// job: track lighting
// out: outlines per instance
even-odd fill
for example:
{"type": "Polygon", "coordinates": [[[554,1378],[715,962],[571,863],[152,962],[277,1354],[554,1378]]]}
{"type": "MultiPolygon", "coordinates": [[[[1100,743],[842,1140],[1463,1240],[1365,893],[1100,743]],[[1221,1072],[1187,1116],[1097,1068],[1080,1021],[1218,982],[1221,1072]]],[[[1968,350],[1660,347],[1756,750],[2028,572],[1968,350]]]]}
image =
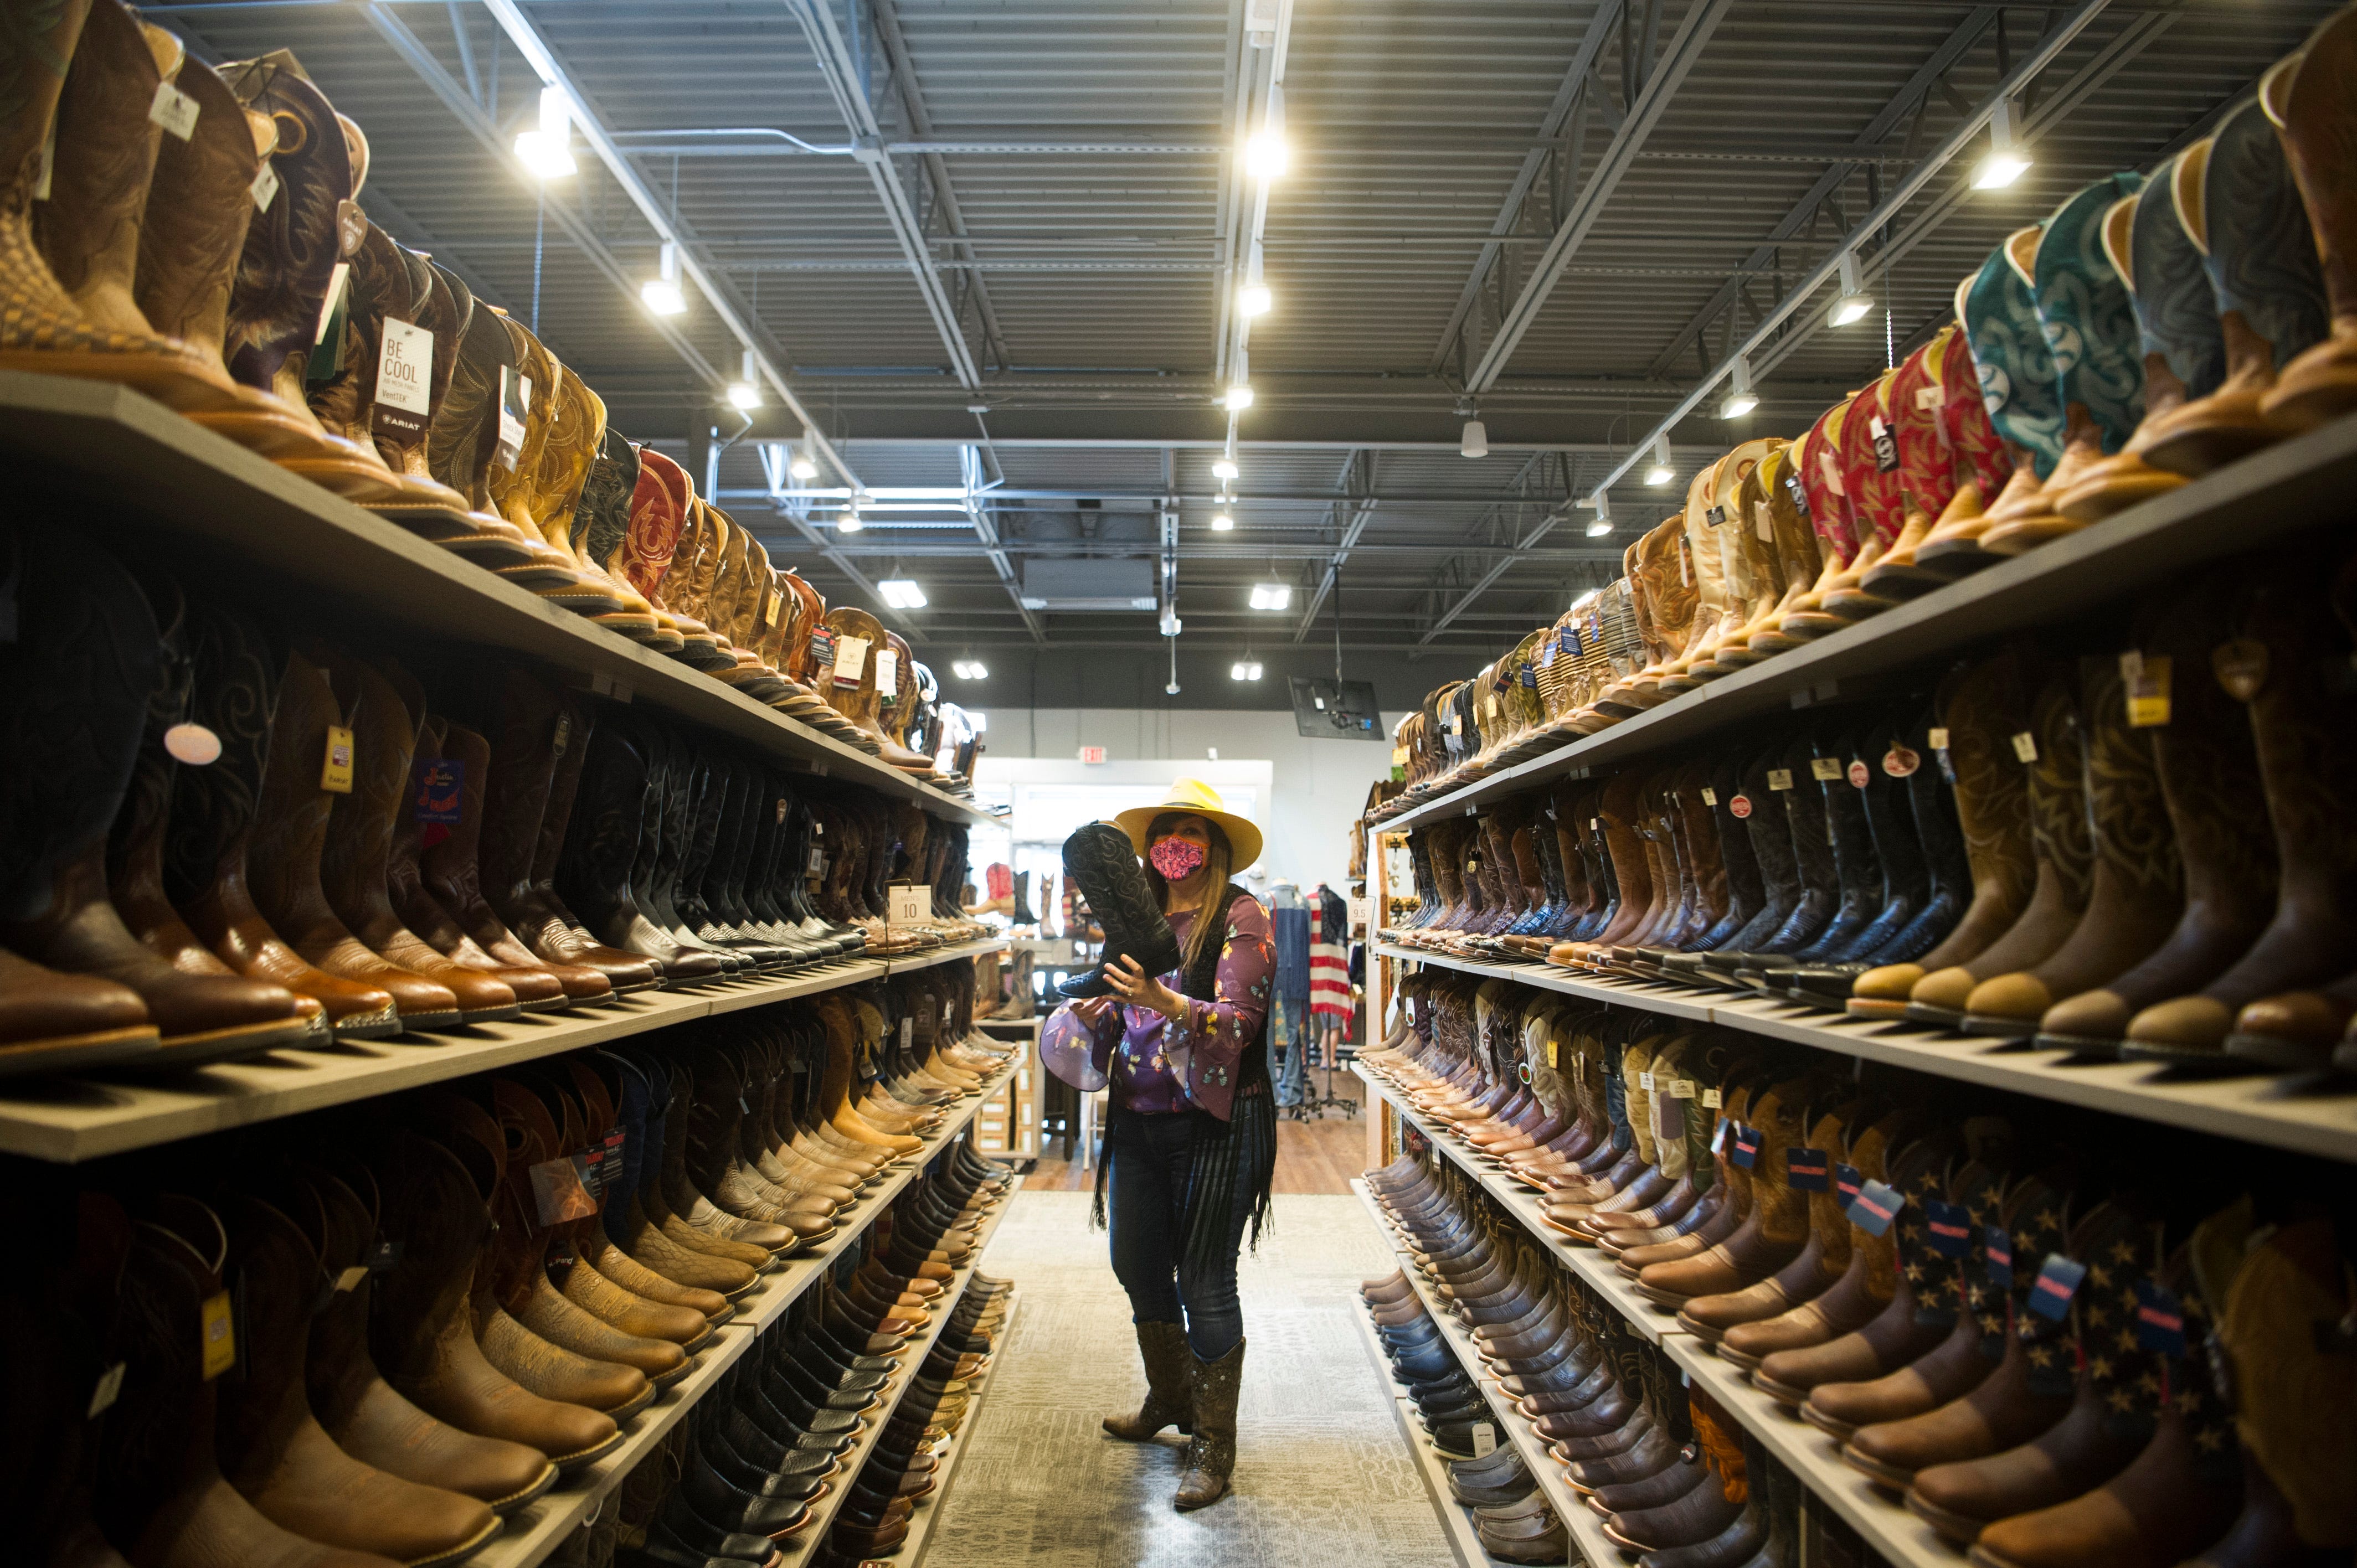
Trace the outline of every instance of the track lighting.
{"type": "Polygon", "coordinates": [[[562,89],[553,85],[544,87],[539,99],[539,128],[520,133],[514,140],[514,154],[531,173],[544,181],[573,176],[578,169],[569,145],[570,119],[567,101],[562,89]]]}
{"type": "Polygon", "coordinates": [[[1659,488],[1670,484],[1674,478],[1670,446],[1666,435],[1657,436],[1654,446],[1653,461],[1644,474],[1642,482],[1649,487],[1659,488]]]}
{"type": "Polygon", "coordinates": [[[1211,466],[1211,471],[1214,477],[1224,483],[1232,481],[1238,478],[1240,470],[1233,461],[1224,458],[1214,460],[1211,466]]]}
{"type": "Polygon", "coordinates": [[[2011,100],[2001,97],[1994,107],[1990,123],[1991,148],[1975,170],[1971,183],[1974,189],[1995,189],[2011,185],[2031,166],[2032,160],[2015,145],[2011,100]]]}
{"type": "Polygon", "coordinates": [[[1584,507],[1592,507],[1598,515],[1586,525],[1585,535],[1590,539],[1605,537],[1613,532],[1614,526],[1609,518],[1609,495],[1602,491],[1598,491],[1580,504],[1584,507]]]}
{"type": "Polygon", "coordinates": [[[1234,527],[1234,521],[1231,515],[1223,512],[1213,516],[1210,522],[1210,527],[1212,532],[1232,532],[1234,527]]]}
{"type": "Polygon", "coordinates": [[[1241,682],[1255,682],[1262,679],[1264,671],[1263,665],[1257,660],[1247,659],[1234,662],[1232,667],[1232,679],[1241,682]]]}
{"type": "Polygon", "coordinates": [[[1752,391],[1748,359],[1738,355],[1734,366],[1729,394],[1720,406],[1719,416],[1725,420],[1738,419],[1756,410],[1759,400],[1752,391]]]}
{"type": "Polygon", "coordinates": [[[674,316],[685,312],[686,301],[679,283],[678,250],[674,241],[662,243],[659,277],[642,282],[640,292],[642,302],[650,311],[659,316],[674,316]]]}
{"type": "Polygon", "coordinates": [[[814,456],[814,443],[807,433],[790,461],[790,472],[795,479],[806,482],[818,477],[819,467],[814,456]]]}
{"type": "Polygon", "coordinates": [[[1282,177],[1289,167],[1289,148],[1281,133],[1273,127],[1265,127],[1247,138],[1243,151],[1246,172],[1255,179],[1270,181],[1282,177]]]}
{"type": "Polygon", "coordinates": [[[953,674],[959,679],[977,681],[986,679],[988,672],[986,667],[977,660],[961,659],[952,661],[952,667],[953,674]]]}
{"type": "Polygon", "coordinates": [[[1268,313],[1273,307],[1273,293],[1265,285],[1254,283],[1244,285],[1238,291],[1237,303],[1240,312],[1247,318],[1258,317],[1268,313]]]}
{"type": "Polygon", "coordinates": [[[1290,585],[1280,583],[1261,583],[1253,585],[1250,593],[1250,607],[1255,609],[1279,611],[1288,609],[1293,591],[1290,585]]]}
{"type": "Polygon", "coordinates": [[[1834,304],[1829,315],[1829,326],[1838,328],[1853,324],[1867,316],[1875,305],[1874,297],[1862,290],[1857,261],[1855,252],[1845,252],[1840,261],[1840,285],[1842,292],[1834,304]]]}
{"type": "Polygon", "coordinates": [[[1224,405],[1232,412],[1239,412],[1250,408],[1254,401],[1254,392],[1247,382],[1236,382],[1230,387],[1224,396],[1224,405]]]}
{"type": "Polygon", "coordinates": [[[744,349],[740,363],[740,378],[726,388],[726,396],[731,405],[741,412],[749,412],[760,408],[764,403],[759,381],[759,371],[753,350],[744,349]]]}

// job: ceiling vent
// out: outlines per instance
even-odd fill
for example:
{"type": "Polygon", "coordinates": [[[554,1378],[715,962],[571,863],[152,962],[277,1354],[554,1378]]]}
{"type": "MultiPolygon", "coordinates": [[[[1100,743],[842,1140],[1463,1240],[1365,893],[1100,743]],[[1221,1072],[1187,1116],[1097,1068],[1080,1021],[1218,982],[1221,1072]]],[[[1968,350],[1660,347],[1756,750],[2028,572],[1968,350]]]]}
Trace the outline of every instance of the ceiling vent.
{"type": "Polygon", "coordinates": [[[1025,562],[1021,599],[1027,609],[1065,612],[1154,611],[1157,607],[1151,560],[1138,559],[1032,558],[1025,562]]]}

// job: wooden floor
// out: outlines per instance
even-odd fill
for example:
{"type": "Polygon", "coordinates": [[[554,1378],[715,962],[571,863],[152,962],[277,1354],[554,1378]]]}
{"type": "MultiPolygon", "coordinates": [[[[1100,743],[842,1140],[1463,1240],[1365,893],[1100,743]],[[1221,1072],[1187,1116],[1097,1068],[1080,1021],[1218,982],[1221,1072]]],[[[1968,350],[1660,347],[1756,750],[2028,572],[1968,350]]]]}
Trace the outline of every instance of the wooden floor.
{"type": "MultiPolygon", "coordinates": [[[[1333,1107],[1321,1118],[1300,1122],[1280,1116],[1274,1192],[1283,1195],[1349,1195],[1349,1182],[1364,1171],[1366,1137],[1363,1108],[1354,1118],[1333,1107]]],[[[1078,1191],[1093,1189],[1095,1172],[1081,1165],[1076,1149],[1073,1161],[1042,1156],[1025,1184],[1027,1190],[1078,1191]]],[[[1333,1075],[1333,1094],[1363,1103],[1364,1085],[1353,1073],[1338,1069],[1333,1075]]],[[[1312,1094],[1323,1094],[1325,1072],[1311,1073],[1312,1094]]],[[[1062,1140],[1050,1138],[1047,1145],[1050,1155],[1061,1154],[1062,1140]]]]}

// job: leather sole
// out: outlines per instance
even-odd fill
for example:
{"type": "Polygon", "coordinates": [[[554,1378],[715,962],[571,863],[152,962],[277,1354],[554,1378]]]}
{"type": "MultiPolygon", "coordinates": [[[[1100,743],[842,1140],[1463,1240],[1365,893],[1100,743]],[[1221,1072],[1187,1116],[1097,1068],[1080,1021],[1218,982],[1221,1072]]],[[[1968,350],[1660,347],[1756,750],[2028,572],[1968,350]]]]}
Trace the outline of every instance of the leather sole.
{"type": "Polygon", "coordinates": [[[332,1037],[336,1041],[368,1039],[385,1037],[402,1033],[404,1026],[398,1012],[391,1007],[382,1011],[350,1015],[332,1022],[329,1028],[332,1037]]]}
{"type": "Polygon", "coordinates": [[[443,1552],[418,1558],[404,1560],[404,1568],[447,1568],[473,1555],[500,1532],[504,1527],[503,1521],[496,1517],[470,1540],[443,1552]]]}
{"type": "Polygon", "coordinates": [[[587,1448],[568,1455],[549,1456],[550,1462],[561,1476],[598,1461],[606,1456],[623,1443],[626,1434],[619,1429],[619,1415],[616,1412],[605,1412],[618,1420],[618,1428],[605,1439],[587,1448]]]}
{"type": "Polygon", "coordinates": [[[159,1035],[152,1026],[136,1026],[124,1028],[0,1045],[0,1078],[64,1073],[110,1066],[156,1055],[159,1047],[159,1035]]]}
{"type": "Polygon", "coordinates": [[[459,1026],[463,1021],[462,1014],[455,1009],[398,1015],[399,1033],[410,1033],[447,1029],[459,1026]]]}
{"type": "Polygon", "coordinates": [[[158,1050],[141,1058],[136,1064],[141,1070],[165,1070],[200,1066],[281,1048],[300,1047],[315,1038],[309,1019],[296,1018],[274,1020],[161,1038],[158,1050]]]}
{"type": "Polygon", "coordinates": [[[1943,1538],[1959,1546],[1971,1546],[1990,1521],[1975,1519],[1946,1510],[1926,1501],[1910,1487],[1902,1499],[1906,1508],[1927,1523],[1943,1538]]]}
{"type": "Polygon", "coordinates": [[[560,1477],[560,1471],[554,1463],[544,1465],[543,1470],[531,1485],[503,1498],[487,1500],[486,1504],[497,1515],[503,1517],[543,1496],[554,1486],[560,1477]]]}
{"type": "Polygon", "coordinates": [[[1880,1486],[1901,1491],[1910,1488],[1915,1471],[1902,1470],[1860,1454],[1846,1440],[1838,1454],[1843,1462],[1880,1486]]]}

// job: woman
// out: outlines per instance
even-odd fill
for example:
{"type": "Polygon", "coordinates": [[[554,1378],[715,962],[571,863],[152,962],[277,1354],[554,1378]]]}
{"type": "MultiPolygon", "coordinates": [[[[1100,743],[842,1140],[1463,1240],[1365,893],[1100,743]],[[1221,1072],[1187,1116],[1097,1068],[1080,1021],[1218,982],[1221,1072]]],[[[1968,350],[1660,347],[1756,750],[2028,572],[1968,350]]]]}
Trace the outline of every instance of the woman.
{"type": "Polygon", "coordinates": [[[1258,858],[1262,837],[1252,822],[1223,811],[1219,795],[1198,780],[1178,779],[1162,805],[1124,812],[1114,820],[1146,862],[1145,875],[1180,949],[1178,966],[1157,977],[1127,957],[1105,971],[1114,996],[1065,1004],[1042,1026],[1040,1055],[1049,1069],[1085,1092],[1112,1086],[1099,1173],[1099,1216],[1109,1200],[1112,1265],[1128,1296],[1149,1391],[1138,1413],[1103,1421],[1112,1436],[1143,1443],[1172,1424],[1191,1434],[1174,1502],[1180,1510],[1202,1507],[1227,1494],[1234,1455],[1235,1416],[1244,1348],[1235,1278],[1239,1248],[1248,1224],[1256,1238],[1266,1211],[1275,1160],[1275,1117],[1268,1079],[1265,1027],[1275,960],[1266,909],[1228,878],[1258,858]]]}

